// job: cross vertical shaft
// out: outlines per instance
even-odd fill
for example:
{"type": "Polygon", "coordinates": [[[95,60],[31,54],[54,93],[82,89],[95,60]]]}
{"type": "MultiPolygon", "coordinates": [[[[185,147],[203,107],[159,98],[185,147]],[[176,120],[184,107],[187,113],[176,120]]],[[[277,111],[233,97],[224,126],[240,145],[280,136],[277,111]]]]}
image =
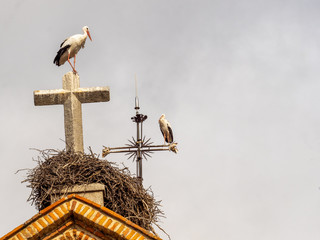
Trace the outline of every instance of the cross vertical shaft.
{"type": "Polygon", "coordinates": [[[137,158],[136,162],[137,164],[136,166],[137,178],[140,180],[141,184],[143,179],[142,174],[142,154],[141,150],[142,146],[142,126],[143,122],[147,119],[147,116],[142,114],[139,114],[139,108],[140,110],[139,104],[139,100],[137,96],[135,98],[135,105],[136,115],[131,118],[137,125],[137,136],[136,140],[137,154],[137,158]]]}
{"type": "Polygon", "coordinates": [[[140,129],[140,127],[142,128],[142,122],[137,122],[137,148],[138,146],[137,153],[137,166],[136,173],[137,171],[137,176],[141,181],[142,183],[142,155],[141,153],[142,139],[141,140],[142,136],[141,135],[142,129],[140,129]]]}
{"type": "MultiPolygon", "coordinates": [[[[73,146],[74,151],[79,152],[83,152],[83,137],[82,114],[82,109],[81,102],[77,98],[75,94],[71,94],[64,103],[64,120],[65,132],[66,144],[67,152],[73,146]]],[[[80,87],[79,76],[74,74],[70,75],[67,74],[63,76],[63,89],[72,92],[80,87]]]]}

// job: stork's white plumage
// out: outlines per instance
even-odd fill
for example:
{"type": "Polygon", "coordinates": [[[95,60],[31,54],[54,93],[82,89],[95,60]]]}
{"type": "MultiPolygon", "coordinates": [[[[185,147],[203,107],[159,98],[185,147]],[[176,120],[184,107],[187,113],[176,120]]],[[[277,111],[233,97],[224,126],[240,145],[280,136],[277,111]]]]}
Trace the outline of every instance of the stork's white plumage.
{"type": "Polygon", "coordinates": [[[90,34],[89,29],[86,25],[82,29],[84,33],[85,34],[77,34],[70,37],[66,39],[61,43],[59,51],[58,51],[56,56],[54,59],[53,63],[57,65],[58,66],[62,65],[67,61],[68,61],[72,68],[74,73],[76,73],[75,66],[76,59],[76,55],[82,47],[83,49],[88,35],[91,41],[92,41],[90,34]],[[69,59],[71,58],[74,57],[74,67],[71,63],[69,59]]]}
{"type": "Polygon", "coordinates": [[[167,143],[172,143],[173,141],[173,132],[170,124],[165,118],[165,114],[162,114],[159,120],[160,129],[163,135],[164,139],[167,143]]]}

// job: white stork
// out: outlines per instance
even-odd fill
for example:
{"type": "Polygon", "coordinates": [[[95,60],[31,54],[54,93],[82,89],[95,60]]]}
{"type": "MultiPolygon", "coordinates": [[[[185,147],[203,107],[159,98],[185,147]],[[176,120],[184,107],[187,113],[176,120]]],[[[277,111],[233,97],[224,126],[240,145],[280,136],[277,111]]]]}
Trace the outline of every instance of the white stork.
{"type": "Polygon", "coordinates": [[[85,34],[77,34],[70,37],[66,39],[61,43],[59,51],[58,51],[56,56],[54,59],[53,63],[57,65],[58,66],[62,65],[67,61],[68,61],[72,68],[74,73],[77,73],[75,69],[76,55],[82,47],[83,49],[88,35],[91,41],[92,41],[90,34],[89,29],[86,25],[82,29],[84,33],[85,34]],[[69,59],[74,57],[74,65],[73,67],[69,59]]]}
{"type": "Polygon", "coordinates": [[[174,142],[173,141],[173,132],[170,124],[165,118],[165,114],[162,114],[159,120],[160,129],[163,135],[165,142],[170,143],[174,142]]]}

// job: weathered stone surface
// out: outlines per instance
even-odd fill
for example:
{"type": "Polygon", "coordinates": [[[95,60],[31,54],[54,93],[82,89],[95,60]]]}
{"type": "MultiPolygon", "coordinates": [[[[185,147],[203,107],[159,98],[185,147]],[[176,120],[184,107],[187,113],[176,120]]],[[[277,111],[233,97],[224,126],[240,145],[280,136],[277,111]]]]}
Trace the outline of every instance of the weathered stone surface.
{"type": "Polygon", "coordinates": [[[100,205],[104,205],[103,194],[104,196],[105,187],[103,184],[97,183],[92,183],[94,184],[82,185],[77,185],[73,187],[69,188],[63,188],[62,191],[58,192],[54,191],[51,195],[51,204],[52,204],[60,199],[64,196],[66,196],[70,194],[76,194],[80,196],[84,197],[100,205]]]}
{"type": "Polygon", "coordinates": [[[69,72],[63,76],[63,89],[49,90],[40,90],[34,91],[34,102],[35,106],[53,105],[62,104],[64,105],[64,121],[65,131],[66,149],[68,150],[72,149],[77,152],[83,152],[83,139],[82,116],[82,110],[81,103],[106,102],[110,100],[109,87],[103,87],[80,88],[80,84],[79,75],[72,72],[69,72]]]}

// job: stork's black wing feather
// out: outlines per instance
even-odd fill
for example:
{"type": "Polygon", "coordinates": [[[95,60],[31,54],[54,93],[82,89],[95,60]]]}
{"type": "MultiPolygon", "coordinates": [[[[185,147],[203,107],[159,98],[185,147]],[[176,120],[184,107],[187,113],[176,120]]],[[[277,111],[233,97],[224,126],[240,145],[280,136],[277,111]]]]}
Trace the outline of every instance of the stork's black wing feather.
{"type": "Polygon", "coordinates": [[[167,126],[169,131],[170,139],[168,139],[168,141],[166,142],[171,143],[173,142],[173,132],[169,124],[167,126]]]}
{"type": "Polygon", "coordinates": [[[68,40],[68,38],[66,39],[60,44],[60,49],[62,47],[64,43],[68,40]]]}
{"type": "Polygon", "coordinates": [[[56,57],[54,59],[53,63],[57,65],[58,66],[60,66],[60,63],[59,62],[61,57],[64,53],[71,45],[67,45],[64,47],[59,49],[59,51],[57,53],[56,57]]]}

